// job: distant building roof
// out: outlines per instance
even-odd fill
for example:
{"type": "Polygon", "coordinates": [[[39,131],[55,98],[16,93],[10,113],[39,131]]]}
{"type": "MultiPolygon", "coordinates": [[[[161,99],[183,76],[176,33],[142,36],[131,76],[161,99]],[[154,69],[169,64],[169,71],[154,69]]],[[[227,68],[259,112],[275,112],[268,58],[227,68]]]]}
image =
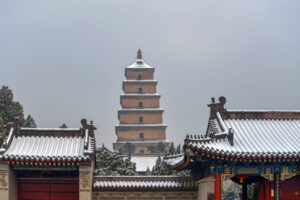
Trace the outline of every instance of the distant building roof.
{"type": "Polygon", "coordinates": [[[121,190],[140,191],[147,190],[145,191],[154,190],[161,190],[165,191],[174,190],[188,190],[195,191],[197,190],[197,186],[196,182],[193,178],[189,177],[165,176],[130,176],[108,177],[99,177],[94,177],[93,189],[98,190],[115,190],[119,191],[121,190]]]}
{"type": "Polygon", "coordinates": [[[7,124],[7,136],[1,149],[0,159],[4,161],[18,161],[51,162],[77,162],[88,161],[94,153],[95,144],[94,135],[94,126],[86,124],[86,120],[82,120],[83,128],[20,128],[18,124],[18,119],[14,123],[7,124]]]}
{"type": "MultiPolygon", "coordinates": [[[[187,136],[185,140],[185,148],[193,150],[198,155],[212,159],[226,159],[238,162],[260,161],[265,162],[300,161],[300,111],[251,111],[247,110],[231,111],[224,108],[226,100],[224,97],[220,97],[220,103],[215,103],[209,104],[211,111],[206,134],[203,135],[187,136]]],[[[190,155],[186,154],[177,159],[166,157],[164,162],[168,165],[175,168],[184,163],[182,159],[187,160],[190,155]]]]}
{"type": "Polygon", "coordinates": [[[131,156],[131,162],[135,163],[136,165],[136,171],[139,172],[145,172],[147,169],[148,166],[151,171],[152,169],[152,168],[155,164],[158,157],[159,156],[152,156],[154,155],[148,156],[149,155],[144,155],[142,156],[131,156]]]}

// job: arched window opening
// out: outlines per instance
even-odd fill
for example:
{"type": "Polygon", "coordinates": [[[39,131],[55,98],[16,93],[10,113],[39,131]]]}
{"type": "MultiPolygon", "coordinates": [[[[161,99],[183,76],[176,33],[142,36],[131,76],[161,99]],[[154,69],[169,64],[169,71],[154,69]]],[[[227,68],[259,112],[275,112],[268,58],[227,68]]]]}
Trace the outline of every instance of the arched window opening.
{"type": "Polygon", "coordinates": [[[142,75],[140,73],[138,76],[138,80],[141,80],[142,79],[142,75]]]}
{"type": "Polygon", "coordinates": [[[139,108],[143,108],[143,103],[141,102],[139,102],[139,108]]]}
{"type": "Polygon", "coordinates": [[[139,134],[140,139],[144,139],[144,134],[142,133],[139,134]]]}
{"type": "Polygon", "coordinates": [[[140,154],[144,154],[144,150],[142,148],[140,151],[140,154]]]}
{"type": "Polygon", "coordinates": [[[142,88],[139,88],[139,93],[143,93],[142,88]]]}
{"type": "Polygon", "coordinates": [[[142,123],[143,123],[143,117],[139,117],[139,122],[142,123]]]}

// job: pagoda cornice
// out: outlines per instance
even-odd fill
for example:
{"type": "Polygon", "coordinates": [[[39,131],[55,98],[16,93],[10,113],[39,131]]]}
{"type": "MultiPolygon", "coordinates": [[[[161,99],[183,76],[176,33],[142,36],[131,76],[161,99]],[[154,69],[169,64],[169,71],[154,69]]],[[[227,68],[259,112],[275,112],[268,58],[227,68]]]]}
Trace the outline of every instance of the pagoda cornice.
{"type": "Polygon", "coordinates": [[[169,143],[169,141],[167,140],[163,140],[164,139],[160,140],[119,140],[115,141],[115,143],[124,144],[129,142],[135,144],[156,144],[160,142],[165,143],[169,143]]]}
{"type": "Polygon", "coordinates": [[[157,83],[158,81],[157,80],[149,79],[138,80],[134,79],[127,79],[122,82],[127,83],[157,83]]]}
{"type": "Polygon", "coordinates": [[[160,108],[121,108],[117,111],[122,112],[164,112],[164,109],[160,108]]]}
{"type": "Polygon", "coordinates": [[[162,96],[158,93],[123,93],[122,92],[121,97],[159,97],[162,96]]]}
{"type": "Polygon", "coordinates": [[[167,125],[165,124],[117,124],[116,127],[167,127],[167,125]]]}

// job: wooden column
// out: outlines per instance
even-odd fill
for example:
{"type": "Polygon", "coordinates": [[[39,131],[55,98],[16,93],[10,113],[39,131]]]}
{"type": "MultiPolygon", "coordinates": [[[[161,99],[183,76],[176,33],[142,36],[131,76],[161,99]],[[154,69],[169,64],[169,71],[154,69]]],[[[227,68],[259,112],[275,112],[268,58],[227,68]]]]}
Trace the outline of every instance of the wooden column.
{"type": "Polygon", "coordinates": [[[222,184],[221,179],[221,174],[215,174],[215,183],[214,187],[215,185],[214,200],[221,200],[221,182],[222,184]]]}
{"type": "Polygon", "coordinates": [[[265,188],[265,182],[264,178],[260,177],[258,177],[258,200],[265,200],[266,193],[265,188]]]}
{"type": "Polygon", "coordinates": [[[242,185],[242,200],[247,200],[247,184],[244,182],[242,185]]]}
{"type": "Polygon", "coordinates": [[[265,179],[265,200],[271,200],[271,196],[270,183],[269,181],[265,179]]]}

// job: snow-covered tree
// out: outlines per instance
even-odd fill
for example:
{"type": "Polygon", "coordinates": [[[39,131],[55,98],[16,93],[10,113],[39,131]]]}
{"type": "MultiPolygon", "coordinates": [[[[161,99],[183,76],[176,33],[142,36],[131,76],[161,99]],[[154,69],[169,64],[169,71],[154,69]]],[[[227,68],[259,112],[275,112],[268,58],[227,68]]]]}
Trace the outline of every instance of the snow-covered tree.
{"type": "Polygon", "coordinates": [[[169,146],[169,151],[168,155],[174,155],[175,153],[175,147],[173,142],[171,142],[169,146]]]}
{"type": "MultiPolygon", "coordinates": [[[[169,169],[169,168],[164,165],[163,160],[161,157],[158,157],[158,159],[156,161],[155,167],[154,165],[151,172],[151,175],[168,175],[185,176],[191,176],[191,171],[189,170],[178,171],[169,169]]],[[[174,146],[175,145],[171,142],[169,146],[169,155],[173,155],[181,152],[181,145],[179,144],[175,150],[174,146]]]]}
{"type": "Polygon", "coordinates": [[[36,128],[37,127],[35,121],[30,114],[29,116],[28,114],[27,118],[26,118],[23,126],[25,127],[36,128]]]}
{"type": "Polygon", "coordinates": [[[1,115],[0,118],[0,147],[2,144],[5,136],[4,125],[1,115]]]}
{"type": "Polygon", "coordinates": [[[156,176],[159,175],[171,175],[173,174],[172,170],[169,169],[164,166],[163,161],[160,156],[159,158],[158,156],[158,160],[157,158],[155,166],[153,166],[151,174],[156,176]]]}
{"type": "Polygon", "coordinates": [[[100,148],[96,149],[96,168],[95,173],[96,175],[121,176],[121,175],[128,176],[132,176],[135,174],[136,166],[135,168],[135,163],[132,163],[129,158],[125,158],[118,153],[109,151],[108,149],[103,146],[100,148]]]}
{"type": "Polygon", "coordinates": [[[180,154],[181,152],[181,145],[179,144],[176,149],[176,154],[180,154]]]}
{"type": "Polygon", "coordinates": [[[132,143],[128,142],[124,144],[124,146],[119,149],[119,153],[122,155],[126,155],[130,157],[133,152],[134,154],[135,148],[135,147],[132,143]]]}
{"type": "Polygon", "coordinates": [[[60,126],[58,127],[60,128],[68,128],[68,126],[64,123],[60,126]]]}
{"type": "Polygon", "coordinates": [[[146,173],[146,175],[149,175],[147,176],[151,175],[151,172],[149,167],[147,166],[146,173]]]}
{"type": "Polygon", "coordinates": [[[16,117],[20,118],[19,119],[20,126],[31,127],[36,127],[34,120],[31,115],[28,115],[26,119],[24,117],[24,112],[23,107],[19,102],[15,101],[14,100],[14,96],[12,90],[7,86],[2,86],[0,90],[0,147],[2,144],[5,130],[4,129],[4,125],[10,122],[14,121],[15,116],[16,117]]]}
{"type": "Polygon", "coordinates": [[[166,153],[166,148],[164,147],[166,147],[164,143],[163,142],[159,142],[157,145],[157,151],[160,153],[166,153]]]}
{"type": "Polygon", "coordinates": [[[166,148],[164,147],[166,147],[164,143],[163,142],[159,142],[156,146],[152,145],[148,146],[148,151],[151,153],[157,153],[162,154],[166,153],[166,148]]]}

